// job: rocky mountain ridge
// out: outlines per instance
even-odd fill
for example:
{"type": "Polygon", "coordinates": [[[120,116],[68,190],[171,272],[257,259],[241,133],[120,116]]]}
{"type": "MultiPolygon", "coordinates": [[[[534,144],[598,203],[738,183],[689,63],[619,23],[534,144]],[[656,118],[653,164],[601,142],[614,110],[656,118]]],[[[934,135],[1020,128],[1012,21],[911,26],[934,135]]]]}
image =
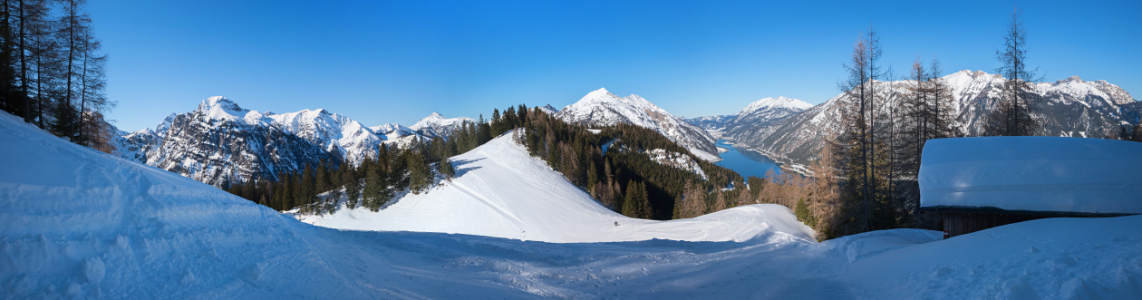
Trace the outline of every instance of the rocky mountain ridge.
{"type": "Polygon", "coordinates": [[[314,166],[322,161],[348,162],[358,164],[373,153],[380,144],[403,147],[415,140],[426,140],[436,137],[446,137],[466,122],[474,122],[469,118],[446,119],[437,112],[419,121],[414,127],[406,127],[395,123],[369,127],[347,117],[321,109],[278,114],[248,110],[228,98],[217,96],[203,100],[195,110],[187,113],[171,114],[153,129],[145,129],[117,137],[118,155],[123,158],[169,171],[212,185],[220,185],[227,181],[245,181],[255,178],[272,179],[282,172],[296,172],[308,165],[314,166]]]}
{"type": "MultiPolygon", "coordinates": [[[[1046,136],[1107,137],[1120,126],[1138,122],[1139,111],[1142,106],[1120,87],[1102,80],[1087,82],[1075,75],[1055,82],[1034,84],[1034,92],[1042,98],[1037,116],[1043,123],[1046,136]]],[[[748,122],[725,127],[725,138],[779,160],[800,164],[807,164],[814,160],[825,143],[826,138],[841,133],[840,103],[846,100],[843,93],[821,104],[789,117],[780,123],[769,126],[759,126],[761,122],[748,122]],[[757,128],[741,130],[746,126],[754,126],[757,128]]],[[[1006,80],[999,75],[978,71],[963,70],[940,78],[949,86],[952,93],[952,104],[957,122],[954,126],[963,136],[978,136],[982,131],[982,120],[999,102],[999,92],[1006,80]]],[[[899,107],[903,95],[908,95],[908,88],[914,83],[904,81],[878,82],[883,87],[881,96],[886,100],[879,103],[875,109],[885,114],[891,107],[899,107]]]]}

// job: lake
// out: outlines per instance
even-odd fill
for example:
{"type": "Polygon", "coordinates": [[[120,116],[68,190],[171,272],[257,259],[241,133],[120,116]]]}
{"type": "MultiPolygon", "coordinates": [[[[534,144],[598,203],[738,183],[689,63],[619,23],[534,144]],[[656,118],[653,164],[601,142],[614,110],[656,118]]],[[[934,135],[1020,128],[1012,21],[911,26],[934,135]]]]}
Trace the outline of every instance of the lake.
{"type": "Polygon", "coordinates": [[[781,170],[777,163],[765,156],[757,153],[746,151],[740,151],[731,145],[727,144],[724,140],[719,140],[716,146],[729,149],[730,150],[719,154],[723,160],[715,164],[730,169],[738,173],[745,178],[751,176],[755,176],[759,178],[764,178],[767,171],[772,169],[777,174],[782,174],[781,170]]]}

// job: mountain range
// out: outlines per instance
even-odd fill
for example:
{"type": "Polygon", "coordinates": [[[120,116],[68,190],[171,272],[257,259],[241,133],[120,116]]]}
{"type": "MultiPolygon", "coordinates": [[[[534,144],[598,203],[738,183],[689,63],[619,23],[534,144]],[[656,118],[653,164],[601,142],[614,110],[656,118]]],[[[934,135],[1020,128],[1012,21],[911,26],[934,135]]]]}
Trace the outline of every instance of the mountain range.
{"type": "MultiPolygon", "coordinates": [[[[1045,134],[1051,136],[1091,137],[1100,138],[1110,135],[1122,125],[1137,124],[1142,106],[1119,86],[1103,81],[1084,81],[1077,75],[1051,83],[1035,83],[1032,91],[1043,99],[1036,117],[1044,123],[1045,134]]],[[[689,119],[692,124],[705,124],[707,130],[720,131],[725,139],[780,161],[793,163],[794,167],[812,162],[826,142],[826,138],[841,133],[841,103],[848,100],[841,94],[796,114],[773,119],[758,118],[742,122],[728,122],[739,118],[722,117],[724,127],[717,128],[719,116],[689,119]]],[[[1006,80],[1001,76],[980,71],[963,70],[941,77],[952,93],[952,106],[957,123],[953,125],[960,135],[975,136],[982,132],[982,119],[998,104],[1001,89],[1006,80]]],[[[899,107],[912,82],[904,81],[877,82],[882,85],[881,96],[887,100],[877,103],[876,110],[885,112],[894,107],[899,107]]]]}
{"type": "MultiPolygon", "coordinates": [[[[229,99],[218,96],[205,99],[191,112],[170,115],[155,127],[131,133],[121,132],[116,138],[117,156],[163,169],[212,185],[220,185],[229,180],[247,181],[251,178],[276,178],[276,173],[300,171],[306,164],[315,165],[323,161],[346,161],[357,165],[381,144],[404,147],[413,142],[447,137],[466,123],[476,123],[471,117],[450,118],[434,113],[410,126],[393,123],[369,127],[347,117],[321,109],[277,114],[246,109],[229,99]]],[[[811,162],[826,142],[826,137],[840,133],[840,103],[847,100],[840,95],[815,106],[800,100],[783,97],[759,99],[735,114],[681,119],[637,95],[619,97],[603,88],[589,93],[576,102],[557,111],[551,105],[534,107],[570,123],[594,126],[606,126],[625,123],[655,130],[688,150],[697,158],[713,162],[720,161],[715,143],[724,138],[738,146],[764,154],[795,167],[811,162]]],[[[1109,135],[1121,125],[1136,124],[1142,116],[1142,105],[1121,88],[1105,81],[1086,81],[1075,76],[1055,82],[1034,84],[1034,91],[1044,99],[1038,113],[1049,136],[1101,137],[1109,135]]],[[[964,70],[940,78],[950,87],[957,123],[953,126],[963,135],[978,135],[981,130],[981,119],[999,102],[998,93],[1006,79],[997,75],[964,70]]],[[[908,81],[881,82],[884,99],[875,109],[885,111],[898,105],[912,83],[908,81]]]]}
{"type": "Polygon", "coordinates": [[[801,100],[782,97],[768,97],[752,102],[736,114],[699,117],[684,120],[687,122],[705,129],[713,136],[720,139],[728,135],[733,136],[772,125],[814,106],[801,100]],[[727,132],[726,128],[731,128],[733,132],[727,132]]]}
{"type": "Polygon", "coordinates": [[[145,129],[132,133],[122,133],[116,140],[118,156],[179,174],[211,185],[220,185],[227,180],[245,181],[255,177],[269,179],[284,171],[297,172],[307,164],[312,166],[324,161],[346,161],[357,165],[382,144],[403,147],[416,140],[426,140],[436,137],[446,137],[466,122],[475,123],[471,118],[445,118],[436,112],[409,127],[393,123],[369,127],[347,117],[321,109],[278,114],[248,110],[228,98],[217,96],[202,101],[194,111],[180,114],[171,114],[153,129],[145,129]]]}

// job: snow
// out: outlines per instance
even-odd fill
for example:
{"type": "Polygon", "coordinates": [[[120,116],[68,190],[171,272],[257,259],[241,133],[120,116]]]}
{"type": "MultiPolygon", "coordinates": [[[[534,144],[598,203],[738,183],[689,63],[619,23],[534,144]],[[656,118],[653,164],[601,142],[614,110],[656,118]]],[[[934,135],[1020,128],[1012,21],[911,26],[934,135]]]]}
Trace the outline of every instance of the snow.
{"type": "Polygon", "coordinates": [[[739,112],[739,116],[747,115],[758,110],[768,108],[782,108],[793,109],[798,111],[802,111],[812,107],[815,105],[796,99],[788,98],[781,96],[775,98],[769,97],[758,100],[749,104],[739,112]]]}
{"type": "Polygon", "coordinates": [[[1057,137],[978,137],[931,140],[925,145],[919,177],[922,207],[954,206],[969,207],[994,207],[1011,210],[1099,213],[1142,213],[1142,143],[1113,140],[1057,137]]]}
{"type": "MultiPolygon", "coordinates": [[[[741,241],[676,241],[662,239],[622,242],[552,243],[483,236],[426,232],[337,230],[312,226],[193,180],[81,147],[48,134],[8,114],[0,113],[0,254],[0,298],[110,298],[121,299],[250,298],[277,299],[320,298],[420,299],[516,298],[795,299],[890,299],[1069,298],[1140,299],[1142,290],[1142,216],[1081,219],[1043,219],[999,227],[940,241],[940,232],[908,229],[879,231],[817,243],[779,228],[797,228],[788,210],[756,205],[722,211],[689,222],[729,226],[750,216],[773,218],[756,224],[767,229],[747,228],[757,234],[741,241]]],[[[694,228],[671,222],[620,224],[617,228],[642,226],[643,236],[671,236],[700,240],[701,232],[732,232],[732,228],[694,228]]],[[[457,179],[495,169],[525,168],[489,158],[460,167],[470,169],[457,179]]],[[[634,231],[609,233],[595,229],[595,224],[580,224],[565,230],[608,235],[610,239],[631,238],[634,231]]],[[[563,206],[581,216],[592,210],[590,203],[575,202],[563,206]]],[[[521,225],[537,232],[549,229],[542,223],[521,225]]],[[[555,200],[517,198],[553,205],[555,200]]],[[[408,220],[425,224],[450,220],[408,220]]],[[[445,193],[446,185],[428,194],[445,193]]],[[[521,190],[535,189],[520,182],[521,190]]]]}
{"type": "Polygon", "coordinates": [[[230,99],[220,96],[204,99],[194,111],[169,116],[153,130],[147,129],[116,137],[117,156],[130,160],[182,173],[189,177],[221,185],[221,178],[246,181],[255,174],[264,177],[274,176],[262,170],[296,170],[306,163],[317,164],[316,160],[303,162],[309,156],[296,156],[288,151],[272,151],[278,146],[291,143],[293,136],[303,139],[336,159],[346,159],[354,164],[359,164],[367,157],[373,155],[380,144],[405,147],[417,140],[427,140],[437,136],[447,136],[465,122],[473,121],[464,117],[448,119],[436,113],[418,122],[415,129],[396,124],[387,124],[370,128],[346,116],[319,109],[276,114],[245,109],[230,99]],[[215,134],[223,138],[234,137],[251,141],[262,140],[255,143],[218,143],[209,139],[215,134]],[[240,162],[222,160],[221,152],[242,152],[246,154],[240,162]],[[241,136],[246,132],[274,132],[263,136],[241,136]],[[205,165],[212,173],[201,172],[205,165]],[[212,147],[198,147],[205,142],[212,147]],[[178,125],[172,128],[177,119],[178,125]]]}
{"type": "Polygon", "coordinates": [[[447,118],[436,112],[433,113],[417,122],[413,125],[407,128],[420,132],[428,131],[429,135],[446,137],[451,135],[452,131],[459,129],[466,123],[476,124],[476,120],[467,117],[447,118]]]}
{"type": "MultiPolygon", "coordinates": [[[[324,227],[355,230],[414,231],[466,234],[560,243],[634,241],[656,238],[661,239],[696,241],[745,241],[764,232],[774,232],[794,239],[813,240],[814,232],[790,216],[787,208],[776,205],[754,205],[732,209],[692,219],[661,221],[628,218],[602,206],[581,189],[566,181],[561,174],[550,169],[543,161],[529,156],[525,149],[506,134],[469,152],[451,158],[455,165],[457,176],[451,181],[442,181],[427,193],[417,195],[405,194],[377,213],[366,208],[348,209],[344,207],[333,214],[321,215],[295,215],[304,222],[324,227]]],[[[690,157],[674,155],[669,158],[683,161],[679,168],[693,167],[700,176],[706,176],[690,157]]],[[[667,157],[667,153],[658,150],[647,155],[667,157]]]]}
{"type": "MultiPolygon", "coordinates": [[[[669,151],[663,149],[657,148],[646,152],[645,154],[652,160],[660,164],[672,166],[695,173],[704,180],[709,179],[696,161],[688,155],[681,153],[669,151]]],[[[720,150],[723,148],[717,148],[720,150]]]]}
{"type": "Polygon", "coordinates": [[[712,162],[720,161],[715,145],[716,139],[703,129],[690,124],[660,108],[638,95],[632,95],[625,97],[620,97],[603,88],[588,93],[577,102],[563,108],[555,116],[568,123],[601,126],[612,126],[618,124],[630,124],[649,129],[654,130],[688,150],[698,158],[712,162]]]}

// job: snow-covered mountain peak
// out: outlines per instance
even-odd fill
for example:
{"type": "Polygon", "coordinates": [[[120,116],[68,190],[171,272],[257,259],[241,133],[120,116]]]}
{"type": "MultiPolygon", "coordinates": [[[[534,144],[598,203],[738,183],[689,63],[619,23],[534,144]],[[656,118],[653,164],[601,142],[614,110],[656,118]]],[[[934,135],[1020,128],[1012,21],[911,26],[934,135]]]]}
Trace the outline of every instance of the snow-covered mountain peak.
{"type": "Polygon", "coordinates": [[[199,105],[197,109],[212,117],[217,117],[220,119],[231,117],[243,118],[249,111],[241,108],[240,106],[231,100],[223,96],[212,96],[202,101],[199,105]]]}
{"type": "Polygon", "coordinates": [[[618,96],[610,92],[605,88],[600,88],[600,89],[592,91],[582,98],[583,99],[607,98],[619,98],[618,96]]]}
{"type": "Polygon", "coordinates": [[[589,93],[577,102],[567,106],[557,113],[556,117],[573,124],[584,124],[596,126],[610,126],[622,123],[634,125],[655,130],[684,147],[700,158],[710,161],[718,161],[717,151],[714,144],[717,140],[701,129],[685,122],[645,99],[635,94],[621,98],[603,88],[589,93]]]}
{"type": "Polygon", "coordinates": [[[475,120],[467,117],[446,118],[441,114],[437,112],[433,112],[432,114],[420,120],[416,123],[408,128],[427,136],[440,136],[446,138],[452,134],[456,130],[460,129],[464,123],[475,123],[475,120]]]}
{"type": "Polygon", "coordinates": [[[765,108],[786,108],[800,110],[804,110],[812,107],[813,105],[800,100],[780,96],[776,98],[769,97],[758,100],[747,105],[741,112],[742,114],[746,114],[765,108]]]}
{"type": "Polygon", "coordinates": [[[1053,85],[1058,86],[1073,83],[1085,83],[1078,75],[1074,75],[1074,76],[1056,81],[1053,85]]]}

